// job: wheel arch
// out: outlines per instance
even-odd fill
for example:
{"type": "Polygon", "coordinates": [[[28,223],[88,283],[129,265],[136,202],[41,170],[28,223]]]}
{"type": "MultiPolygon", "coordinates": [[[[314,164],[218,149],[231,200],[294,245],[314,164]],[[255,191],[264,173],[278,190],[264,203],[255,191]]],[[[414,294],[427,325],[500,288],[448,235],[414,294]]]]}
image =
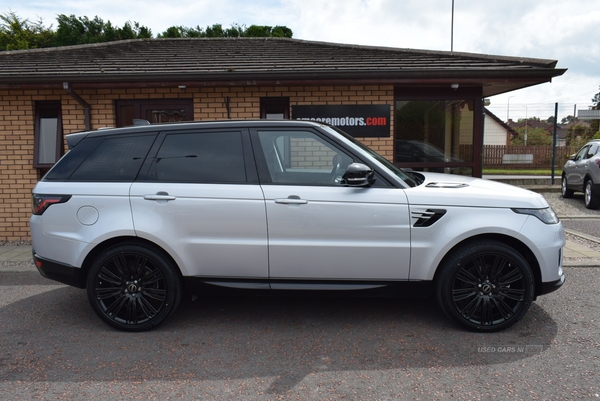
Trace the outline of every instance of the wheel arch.
{"type": "Polygon", "coordinates": [[[456,244],[444,255],[437,267],[433,278],[433,282],[436,283],[442,269],[440,267],[451,257],[462,248],[472,243],[484,240],[495,241],[502,243],[516,250],[529,264],[534,277],[535,283],[534,297],[539,296],[542,287],[541,270],[539,262],[528,246],[519,240],[513,237],[501,234],[488,233],[486,234],[482,234],[467,238],[456,244]]]}
{"type": "Polygon", "coordinates": [[[159,252],[173,264],[177,269],[178,274],[182,278],[181,270],[177,263],[171,255],[161,247],[155,243],[143,238],[132,236],[121,236],[119,237],[114,237],[106,240],[96,245],[86,256],[82,264],[81,269],[80,281],[82,286],[81,288],[86,288],[87,277],[91,266],[96,258],[109,248],[127,243],[128,244],[138,245],[147,247],[159,252]]]}

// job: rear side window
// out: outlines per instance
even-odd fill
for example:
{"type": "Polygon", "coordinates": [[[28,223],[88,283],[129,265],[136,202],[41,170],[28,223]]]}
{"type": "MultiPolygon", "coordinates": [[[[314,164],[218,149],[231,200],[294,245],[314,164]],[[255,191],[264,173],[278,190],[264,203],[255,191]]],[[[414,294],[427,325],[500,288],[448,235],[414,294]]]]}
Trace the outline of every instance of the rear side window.
{"type": "Polygon", "coordinates": [[[147,179],[168,182],[211,183],[243,183],[247,182],[241,132],[208,132],[202,133],[168,134],[152,163],[147,179]]]}
{"type": "MultiPolygon", "coordinates": [[[[133,181],[136,177],[143,162],[155,138],[154,134],[150,135],[119,137],[113,137],[103,140],[89,156],[78,167],[68,180],[72,181],[133,181]]],[[[77,151],[78,146],[72,150],[77,151]]]]}

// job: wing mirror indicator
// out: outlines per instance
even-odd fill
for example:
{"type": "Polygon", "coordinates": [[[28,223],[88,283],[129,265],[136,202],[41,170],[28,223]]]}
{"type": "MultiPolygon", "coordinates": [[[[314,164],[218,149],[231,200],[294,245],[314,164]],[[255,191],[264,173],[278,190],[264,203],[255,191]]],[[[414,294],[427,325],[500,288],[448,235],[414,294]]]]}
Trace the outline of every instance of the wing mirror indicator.
{"type": "Polygon", "coordinates": [[[374,175],[374,171],[369,167],[361,163],[351,163],[348,167],[345,173],[342,178],[347,186],[356,187],[367,187],[373,185],[375,181],[374,175]]]}

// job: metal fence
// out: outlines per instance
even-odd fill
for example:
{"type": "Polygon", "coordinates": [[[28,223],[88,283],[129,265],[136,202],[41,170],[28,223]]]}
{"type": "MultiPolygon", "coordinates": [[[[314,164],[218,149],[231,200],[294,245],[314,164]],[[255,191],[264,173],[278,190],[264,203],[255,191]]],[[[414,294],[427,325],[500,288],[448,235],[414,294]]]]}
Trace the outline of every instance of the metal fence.
{"type": "MultiPolygon", "coordinates": [[[[507,170],[524,169],[529,169],[533,170],[540,169],[551,169],[554,150],[552,146],[515,146],[485,145],[483,152],[483,169],[503,169],[507,170]]],[[[560,170],[570,156],[578,150],[578,147],[561,146],[556,148],[556,157],[555,166],[557,170],[560,170]]]]}
{"type": "MultiPolygon", "coordinates": [[[[483,169],[522,170],[548,170],[552,168],[553,155],[555,154],[554,168],[559,172],[570,156],[578,150],[582,143],[573,140],[575,134],[569,128],[574,124],[590,124],[592,120],[574,120],[573,117],[577,117],[579,110],[588,110],[589,105],[579,105],[565,103],[525,104],[515,102],[516,96],[511,96],[505,104],[492,103],[486,107],[486,115],[484,131],[483,169]],[[517,131],[523,133],[523,121],[527,121],[525,132],[542,128],[548,131],[550,146],[531,146],[526,143],[521,146],[515,146],[509,142],[511,137],[517,131]],[[558,122],[554,128],[554,121],[558,122]]],[[[592,126],[597,127],[597,122],[592,126]]]]}

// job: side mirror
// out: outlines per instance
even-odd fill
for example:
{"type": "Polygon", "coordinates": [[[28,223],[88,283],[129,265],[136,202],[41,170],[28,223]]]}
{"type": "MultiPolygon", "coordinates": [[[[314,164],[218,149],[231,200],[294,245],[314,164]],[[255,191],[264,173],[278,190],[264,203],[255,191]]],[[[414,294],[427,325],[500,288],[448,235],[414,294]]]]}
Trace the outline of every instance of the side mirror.
{"type": "Polygon", "coordinates": [[[351,163],[348,167],[345,173],[342,178],[347,186],[354,187],[367,187],[372,185],[375,181],[374,175],[374,171],[369,167],[361,163],[351,163]]]}

